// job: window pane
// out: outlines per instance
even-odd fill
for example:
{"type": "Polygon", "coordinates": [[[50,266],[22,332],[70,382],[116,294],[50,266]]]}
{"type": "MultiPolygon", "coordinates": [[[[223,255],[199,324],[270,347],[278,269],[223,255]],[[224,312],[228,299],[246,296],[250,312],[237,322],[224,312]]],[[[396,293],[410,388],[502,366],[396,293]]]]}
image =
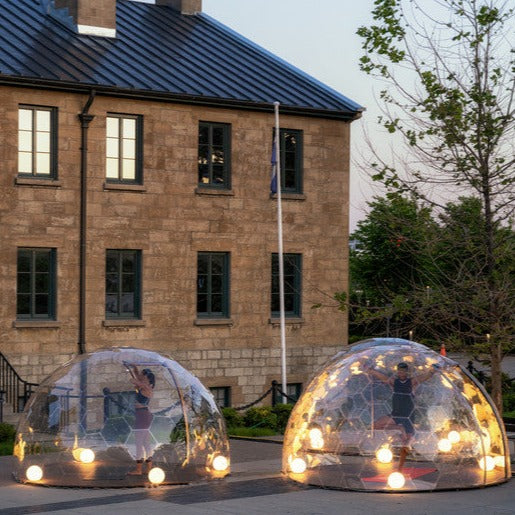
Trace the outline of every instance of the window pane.
{"type": "Polygon", "coordinates": [[[49,153],[50,151],[50,133],[42,132],[38,132],[36,135],[36,151],[41,152],[49,153]]]}
{"type": "Polygon", "coordinates": [[[212,158],[212,162],[215,164],[219,165],[223,165],[224,163],[224,153],[223,148],[217,148],[213,147],[212,158]]]}
{"type": "Polygon", "coordinates": [[[135,140],[130,140],[124,139],[123,142],[123,156],[124,158],[128,158],[135,159],[136,155],[136,151],[135,140]]]}
{"type": "Polygon", "coordinates": [[[123,119],[123,128],[122,137],[124,138],[135,139],[136,137],[136,120],[134,119],[130,119],[127,118],[123,119]]]}
{"type": "Polygon", "coordinates": [[[106,297],[106,313],[113,314],[117,314],[118,312],[118,308],[117,295],[115,294],[107,294],[106,297]]]}
{"type": "Polygon", "coordinates": [[[50,268],[50,252],[36,251],[35,254],[36,257],[35,262],[35,272],[49,272],[50,268]]]}
{"type": "Polygon", "coordinates": [[[222,274],[223,270],[224,256],[220,255],[213,255],[211,258],[211,270],[212,274],[222,274]]]}
{"type": "Polygon", "coordinates": [[[213,183],[218,184],[223,184],[224,182],[224,167],[220,165],[214,165],[213,168],[213,183]]]}
{"type": "Polygon", "coordinates": [[[212,280],[211,289],[213,293],[222,293],[223,285],[223,277],[219,275],[213,275],[212,280]]]}
{"type": "Polygon", "coordinates": [[[109,138],[118,138],[119,136],[119,119],[115,117],[107,117],[106,120],[106,136],[109,138]]]}
{"type": "Polygon", "coordinates": [[[126,314],[134,314],[134,293],[124,293],[122,296],[121,303],[122,301],[121,309],[121,313],[126,314]]]}
{"type": "Polygon", "coordinates": [[[19,124],[18,126],[20,130],[31,131],[32,131],[32,110],[26,109],[19,109],[19,124]]]}
{"type": "Polygon", "coordinates": [[[124,274],[122,278],[122,291],[123,293],[127,293],[134,292],[135,288],[135,278],[133,274],[124,274]]]}
{"type": "Polygon", "coordinates": [[[130,272],[134,272],[135,270],[135,255],[132,251],[131,253],[125,252],[124,254],[123,252],[122,265],[122,271],[125,273],[130,272]]]}
{"type": "Polygon", "coordinates": [[[30,295],[28,294],[22,294],[17,296],[17,314],[20,315],[30,315],[30,295]]]}
{"type": "Polygon", "coordinates": [[[220,127],[214,127],[213,130],[213,139],[212,143],[213,145],[222,146],[224,145],[224,128],[220,127]]]}
{"type": "Polygon", "coordinates": [[[50,132],[50,123],[51,119],[50,115],[50,111],[44,110],[37,110],[36,113],[36,130],[39,131],[50,132]]]}
{"type": "Polygon", "coordinates": [[[46,174],[44,175],[50,174],[50,154],[48,153],[38,153],[36,157],[36,173],[39,174],[46,174]]]}
{"type": "Polygon", "coordinates": [[[222,295],[220,294],[213,294],[212,296],[211,307],[211,311],[214,313],[222,313],[223,309],[222,300],[222,295]]]}
{"type": "Polygon", "coordinates": [[[135,178],[135,161],[130,159],[123,159],[123,167],[122,178],[125,179],[130,180],[134,180],[135,178]]]}
{"type": "Polygon", "coordinates": [[[116,138],[107,138],[106,143],[106,157],[109,158],[118,158],[119,156],[119,140],[116,138]]]}
{"type": "Polygon", "coordinates": [[[36,274],[35,281],[35,292],[38,293],[49,293],[49,275],[47,274],[36,274]]]}
{"type": "Polygon", "coordinates": [[[199,128],[199,144],[202,145],[207,145],[209,142],[209,137],[208,139],[209,131],[208,126],[202,125],[199,128]]]}
{"type": "Polygon", "coordinates": [[[208,256],[201,254],[199,254],[197,259],[198,263],[198,273],[201,274],[207,274],[209,269],[209,260],[208,256]]]}
{"type": "Polygon", "coordinates": [[[118,179],[118,171],[119,173],[118,166],[119,162],[118,159],[111,158],[107,158],[106,161],[106,177],[109,178],[114,178],[118,179]]]}
{"type": "Polygon", "coordinates": [[[198,280],[197,289],[199,293],[208,293],[208,286],[209,284],[207,276],[202,275],[198,277],[198,280]]]}
{"type": "Polygon", "coordinates": [[[197,312],[200,313],[207,313],[208,311],[208,301],[207,303],[208,295],[206,294],[199,294],[197,297],[197,312]]]}
{"type": "Polygon", "coordinates": [[[106,271],[109,272],[116,272],[118,267],[118,254],[115,252],[107,252],[106,255],[106,271]]]}
{"type": "Polygon", "coordinates": [[[114,274],[108,274],[106,277],[106,292],[112,294],[116,294],[118,290],[118,276],[114,274]]]}
{"type": "Polygon", "coordinates": [[[18,252],[17,264],[18,272],[30,272],[31,268],[31,255],[30,251],[26,251],[20,250],[18,252]]]}
{"type": "Polygon", "coordinates": [[[31,152],[32,150],[32,132],[26,131],[19,131],[18,136],[18,150],[20,151],[31,152]]]}
{"type": "Polygon", "coordinates": [[[18,173],[22,174],[26,173],[31,174],[32,172],[32,155],[31,153],[23,152],[19,152],[18,157],[18,173]]]}
{"type": "Polygon", "coordinates": [[[26,293],[30,293],[30,274],[28,273],[18,273],[17,276],[17,292],[25,294],[26,293]]]}
{"type": "Polygon", "coordinates": [[[35,297],[35,314],[38,315],[48,315],[49,313],[49,296],[45,294],[36,294],[35,297]]]}

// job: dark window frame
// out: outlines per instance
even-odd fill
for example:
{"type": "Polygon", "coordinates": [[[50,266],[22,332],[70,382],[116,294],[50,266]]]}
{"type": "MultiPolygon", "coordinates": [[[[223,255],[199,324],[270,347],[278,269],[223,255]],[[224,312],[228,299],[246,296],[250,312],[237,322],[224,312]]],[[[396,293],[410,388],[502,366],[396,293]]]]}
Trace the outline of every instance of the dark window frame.
{"type": "Polygon", "coordinates": [[[141,320],[142,306],[142,254],[141,250],[135,249],[106,249],[106,256],[105,285],[105,317],[109,320],[141,320]],[[134,256],[134,276],[133,309],[132,313],[122,311],[122,297],[124,293],[132,293],[123,291],[123,259],[126,254],[130,254],[134,256]],[[112,295],[108,290],[108,275],[116,275],[116,303],[118,307],[116,312],[108,311],[108,295],[112,295]],[[116,253],[117,267],[115,272],[108,272],[108,261],[110,252],[112,254],[116,253]]]}
{"type": "Polygon", "coordinates": [[[128,179],[123,177],[123,144],[122,123],[119,124],[118,133],[119,150],[118,155],[118,178],[107,177],[107,147],[106,150],[106,164],[105,179],[107,184],[118,184],[139,185],[143,185],[143,155],[144,151],[143,138],[144,125],[143,127],[143,115],[134,114],[114,113],[109,112],[106,116],[106,148],[107,146],[107,118],[116,118],[120,120],[129,119],[136,121],[135,148],[135,175],[134,179],[128,179]]]}
{"type": "MultiPolygon", "coordinates": [[[[302,254],[298,253],[283,253],[284,267],[285,297],[285,317],[292,318],[300,318],[302,311],[302,254]],[[291,281],[293,284],[293,293],[287,292],[287,286],[289,277],[293,277],[291,281]],[[293,274],[286,268],[292,266],[293,274]],[[287,309],[290,302],[292,305],[292,309],[287,309]],[[292,301],[289,301],[288,296],[290,296],[292,301]]],[[[280,318],[279,291],[279,255],[273,252],[271,260],[271,297],[270,302],[271,318],[280,318]]]]}
{"type": "Polygon", "coordinates": [[[216,387],[211,387],[209,388],[217,404],[220,408],[227,407],[231,407],[231,386],[218,386],[216,387]],[[218,397],[216,393],[223,393],[223,404],[218,403],[218,397]]]}
{"type": "Polygon", "coordinates": [[[231,124],[215,122],[199,121],[198,152],[197,181],[199,188],[213,189],[230,190],[231,188],[231,124]],[[220,127],[223,131],[223,144],[222,144],[224,156],[223,173],[223,183],[214,183],[213,161],[212,157],[213,153],[213,130],[220,127]],[[201,165],[201,147],[207,147],[207,164],[201,165]],[[207,166],[208,168],[208,182],[202,182],[201,166],[207,166]],[[201,143],[201,130],[206,127],[208,131],[208,143],[201,143]]]}
{"type": "Polygon", "coordinates": [[[198,319],[228,319],[230,316],[230,252],[207,252],[203,251],[197,253],[197,308],[196,310],[198,319]],[[212,271],[213,265],[213,258],[222,256],[222,280],[221,303],[221,311],[215,311],[213,308],[213,275],[212,271]],[[207,277],[208,282],[207,287],[207,293],[200,293],[200,260],[205,257],[209,257],[207,277]],[[207,311],[199,311],[200,295],[206,295],[207,311]]]}
{"type": "MultiPolygon", "coordinates": [[[[58,175],[58,108],[53,106],[47,106],[20,104],[18,107],[18,120],[20,110],[28,110],[32,111],[32,172],[19,172],[19,142],[18,145],[18,167],[17,176],[21,178],[29,178],[45,180],[56,180],[58,175]],[[45,111],[50,113],[50,147],[49,151],[50,155],[50,173],[46,174],[37,172],[37,144],[36,146],[37,129],[35,121],[37,111],[45,111]]],[[[19,126],[16,133],[19,134],[19,126]]]]}
{"type": "Polygon", "coordinates": [[[280,128],[280,150],[281,172],[281,193],[303,194],[303,131],[298,129],[294,129],[280,128]],[[294,165],[292,169],[289,165],[287,169],[286,139],[288,134],[296,135],[297,140],[294,152],[294,165]],[[290,174],[291,170],[293,170],[295,180],[295,185],[286,187],[286,181],[290,174]]]}
{"type": "MultiPolygon", "coordinates": [[[[287,404],[295,404],[301,396],[302,392],[302,383],[287,383],[287,391],[285,392],[289,397],[297,399],[293,401],[287,398],[286,401],[287,404]],[[292,393],[292,389],[294,390],[292,393]]],[[[275,395],[275,400],[276,404],[278,403],[282,403],[282,394],[279,392],[282,391],[282,385],[278,382],[279,391],[276,390],[275,395]]]]}
{"type": "Polygon", "coordinates": [[[47,248],[19,247],[17,254],[17,301],[16,316],[17,320],[56,320],[57,290],[57,252],[55,248],[47,248]],[[37,274],[42,273],[37,271],[36,266],[36,262],[37,254],[48,254],[48,273],[48,285],[45,293],[37,292],[37,274]],[[47,313],[41,314],[36,313],[36,295],[48,295],[48,306],[47,313]],[[19,313],[20,295],[29,295],[29,300],[30,308],[28,313],[19,313]],[[21,293],[20,288],[21,274],[29,273],[30,291],[27,293],[21,293]],[[29,254],[30,266],[28,272],[20,272],[20,259],[23,253],[29,254]]]}

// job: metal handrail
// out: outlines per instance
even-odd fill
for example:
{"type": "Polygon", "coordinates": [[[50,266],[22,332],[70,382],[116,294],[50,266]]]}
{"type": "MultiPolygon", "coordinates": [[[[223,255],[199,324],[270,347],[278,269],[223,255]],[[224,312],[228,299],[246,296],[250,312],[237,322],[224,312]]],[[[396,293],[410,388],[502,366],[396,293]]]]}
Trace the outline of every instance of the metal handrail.
{"type": "Polygon", "coordinates": [[[38,384],[26,381],[22,379],[4,355],[0,351],[0,388],[4,393],[3,399],[4,403],[11,405],[14,413],[18,413],[22,411],[28,400],[38,384]]]}

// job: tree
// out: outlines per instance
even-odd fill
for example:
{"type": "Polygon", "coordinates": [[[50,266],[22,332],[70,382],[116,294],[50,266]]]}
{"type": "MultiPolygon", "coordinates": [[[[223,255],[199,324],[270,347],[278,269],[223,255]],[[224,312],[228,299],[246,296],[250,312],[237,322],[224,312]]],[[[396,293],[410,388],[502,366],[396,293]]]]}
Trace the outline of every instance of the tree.
{"type": "Polygon", "coordinates": [[[501,339],[506,332],[499,315],[501,298],[498,281],[500,266],[495,247],[513,244],[510,240],[497,242],[495,235],[512,215],[515,208],[515,150],[514,97],[515,89],[514,10],[510,0],[375,0],[373,14],[374,25],[359,28],[365,54],[361,59],[361,70],[386,82],[387,88],[380,94],[384,108],[380,123],[391,133],[401,137],[405,147],[388,161],[375,155],[373,178],[398,191],[409,191],[445,210],[445,206],[432,194],[435,190],[441,199],[449,196],[449,186],[453,195],[475,196],[481,204],[481,239],[484,243],[484,264],[477,279],[484,288],[488,305],[478,326],[487,327],[490,341],[492,395],[497,406],[501,407],[501,339]]]}

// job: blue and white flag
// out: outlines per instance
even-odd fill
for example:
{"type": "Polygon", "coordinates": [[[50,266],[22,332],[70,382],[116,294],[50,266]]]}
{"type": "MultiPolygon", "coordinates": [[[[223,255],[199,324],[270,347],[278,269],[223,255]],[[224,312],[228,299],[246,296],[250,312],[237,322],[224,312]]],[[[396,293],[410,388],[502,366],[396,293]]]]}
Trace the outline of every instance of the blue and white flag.
{"type": "Polygon", "coordinates": [[[271,156],[272,173],[271,182],[270,186],[271,194],[277,194],[277,168],[276,135],[276,131],[274,128],[273,135],[274,133],[272,144],[272,158],[271,156]]]}

